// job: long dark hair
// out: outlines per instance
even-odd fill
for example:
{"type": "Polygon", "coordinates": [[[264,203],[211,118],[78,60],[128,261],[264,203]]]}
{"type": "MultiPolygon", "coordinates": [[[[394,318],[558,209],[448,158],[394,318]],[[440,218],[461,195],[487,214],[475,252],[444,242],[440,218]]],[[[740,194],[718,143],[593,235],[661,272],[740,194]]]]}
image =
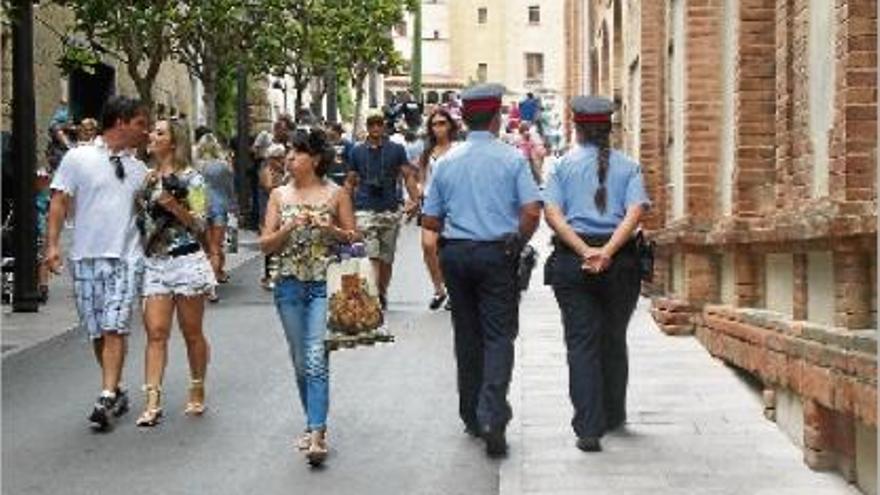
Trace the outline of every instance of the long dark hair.
{"type": "Polygon", "coordinates": [[[437,137],[432,127],[434,119],[439,115],[445,117],[448,123],[448,139],[450,143],[454,142],[457,138],[459,130],[459,126],[448,111],[442,108],[438,108],[428,118],[426,124],[427,129],[426,134],[426,144],[419,161],[419,168],[425,171],[428,166],[431,154],[437,145],[437,137]]]}
{"type": "Polygon", "coordinates": [[[609,160],[610,152],[610,140],[611,124],[606,122],[600,123],[575,123],[579,144],[590,144],[598,147],[598,174],[599,186],[595,194],[594,199],[595,204],[599,211],[604,214],[607,208],[607,196],[606,181],[610,164],[609,160]]]}

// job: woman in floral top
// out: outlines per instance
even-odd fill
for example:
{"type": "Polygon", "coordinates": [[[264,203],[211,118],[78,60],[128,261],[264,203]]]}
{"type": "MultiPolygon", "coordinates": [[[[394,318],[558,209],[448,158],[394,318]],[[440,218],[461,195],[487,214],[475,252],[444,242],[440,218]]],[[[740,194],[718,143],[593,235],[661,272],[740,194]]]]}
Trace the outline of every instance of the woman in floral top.
{"type": "Polygon", "coordinates": [[[309,132],[299,131],[294,134],[292,150],[287,154],[285,166],[292,180],[272,191],[269,199],[260,243],[264,253],[276,255],[274,299],[288,343],[293,363],[300,400],[306,416],[306,433],[296,442],[312,465],[320,465],[327,456],[326,421],[329,402],[329,372],[324,340],[326,335],[327,301],[326,274],[334,246],[340,242],[351,242],[359,237],[355,230],[355,221],[351,197],[345,190],[324,177],[335,156],[322,130],[315,129],[309,132]]]}
{"type": "Polygon", "coordinates": [[[212,291],[216,283],[213,271],[202,247],[205,228],[206,190],[204,178],[191,166],[189,131],[177,121],[159,120],[150,136],[149,151],[153,160],[153,169],[147,177],[139,219],[146,256],[143,295],[145,299],[143,317],[148,339],[145,360],[145,409],[137,421],[138,426],[155,426],[162,415],[161,400],[161,386],[167,359],[167,345],[175,311],[186,345],[190,371],[189,399],[184,411],[187,415],[201,415],[205,409],[204,382],[210,349],[202,331],[205,296],[212,291]]]}

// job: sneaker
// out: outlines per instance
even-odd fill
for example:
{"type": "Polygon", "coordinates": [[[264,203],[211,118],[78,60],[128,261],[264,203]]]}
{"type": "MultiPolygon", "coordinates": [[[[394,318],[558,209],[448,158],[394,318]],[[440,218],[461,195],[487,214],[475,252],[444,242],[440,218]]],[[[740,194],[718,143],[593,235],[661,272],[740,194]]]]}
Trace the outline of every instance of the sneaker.
{"type": "Polygon", "coordinates": [[[125,414],[129,411],[129,397],[126,389],[119,387],[116,390],[116,397],[114,406],[112,412],[114,417],[119,417],[125,414]]]}
{"type": "Polygon", "coordinates": [[[441,294],[434,294],[432,298],[429,303],[429,309],[434,311],[440,308],[447,299],[447,294],[443,293],[441,294]]]}
{"type": "Polygon", "coordinates": [[[116,399],[102,394],[97,400],[94,406],[93,410],[88,419],[96,429],[105,430],[109,426],[110,420],[110,415],[115,407],[116,399]]]}

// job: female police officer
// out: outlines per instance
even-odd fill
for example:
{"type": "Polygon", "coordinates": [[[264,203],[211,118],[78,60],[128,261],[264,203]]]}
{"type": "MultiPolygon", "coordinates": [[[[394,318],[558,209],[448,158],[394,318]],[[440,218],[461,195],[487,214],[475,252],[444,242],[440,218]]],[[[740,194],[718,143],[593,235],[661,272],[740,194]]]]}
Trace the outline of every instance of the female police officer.
{"type": "Polygon", "coordinates": [[[545,197],[545,218],[556,234],[554,253],[548,261],[547,274],[562,314],[569,368],[569,394],[575,410],[572,425],[578,438],[577,447],[589,452],[602,450],[599,441],[603,433],[622,425],[625,420],[625,401],[628,371],[626,337],[627,324],[638,300],[640,281],[637,251],[633,235],[643,213],[649,206],[639,165],[618,152],[608,149],[613,103],[602,97],[575,97],[571,103],[578,144],[562,158],[548,181],[545,197]]]}

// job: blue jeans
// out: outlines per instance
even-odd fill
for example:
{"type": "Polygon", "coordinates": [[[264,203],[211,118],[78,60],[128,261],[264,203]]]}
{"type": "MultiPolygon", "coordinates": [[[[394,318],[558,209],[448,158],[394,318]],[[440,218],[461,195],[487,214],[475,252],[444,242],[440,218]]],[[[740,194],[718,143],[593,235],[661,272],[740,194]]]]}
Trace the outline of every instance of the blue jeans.
{"type": "Polygon", "coordinates": [[[292,277],[283,277],[276,282],[274,290],[274,300],[288,344],[291,358],[293,364],[300,401],[307,419],[307,429],[311,431],[325,429],[329,403],[329,380],[328,357],[325,347],[327,303],[326,282],[301,281],[292,277]]]}

